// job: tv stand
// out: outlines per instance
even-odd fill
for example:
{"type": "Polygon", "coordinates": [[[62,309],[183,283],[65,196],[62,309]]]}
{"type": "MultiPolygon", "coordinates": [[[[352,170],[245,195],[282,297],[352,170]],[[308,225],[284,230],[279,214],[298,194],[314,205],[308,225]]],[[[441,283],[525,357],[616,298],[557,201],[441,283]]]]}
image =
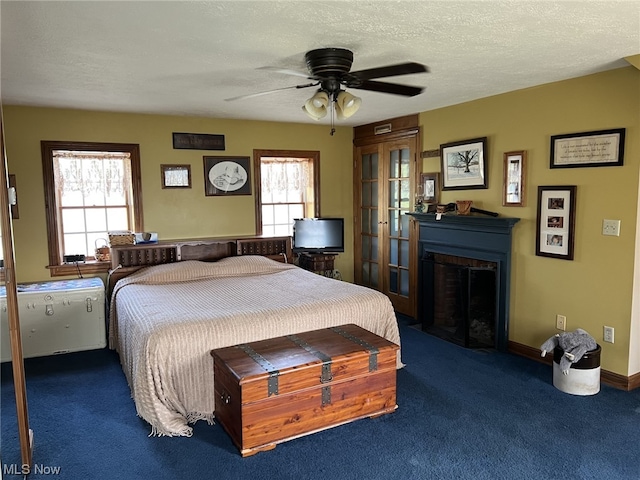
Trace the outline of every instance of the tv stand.
{"type": "Polygon", "coordinates": [[[334,260],[337,254],[323,253],[299,253],[299,266],[303,269],[329,277],[333,277],[334,265],[334,260]]]}

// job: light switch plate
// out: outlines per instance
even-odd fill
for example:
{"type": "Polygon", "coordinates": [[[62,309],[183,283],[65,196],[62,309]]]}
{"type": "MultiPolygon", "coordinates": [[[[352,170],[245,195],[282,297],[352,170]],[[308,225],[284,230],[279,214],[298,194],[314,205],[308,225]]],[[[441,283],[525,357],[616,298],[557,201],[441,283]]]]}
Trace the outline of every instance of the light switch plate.
{"type": "Polygon", "coordinates": [[[610,236],[620,236],[620,220],[603,219],[602,234],[610,236]]]}

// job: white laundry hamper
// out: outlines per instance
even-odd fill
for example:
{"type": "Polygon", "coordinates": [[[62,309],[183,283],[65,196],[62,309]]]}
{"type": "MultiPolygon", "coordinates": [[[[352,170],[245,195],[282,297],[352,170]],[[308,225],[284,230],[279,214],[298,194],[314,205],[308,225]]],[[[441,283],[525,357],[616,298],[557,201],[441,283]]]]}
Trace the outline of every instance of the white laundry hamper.
{"type": "Polygon", "coordinates": [[[561,347],[555,347],[554,351],[553,368],[553,385],[559,390],[569,394],[586,396],[597,394],[600,390],[600,378],[601,370],[600,363],[601,347],[597,344],[596,349],[586,352],[578,362],[572,363],[567,375],[563,374],[560,368],[560,361],[564,353],[561,347]]]}

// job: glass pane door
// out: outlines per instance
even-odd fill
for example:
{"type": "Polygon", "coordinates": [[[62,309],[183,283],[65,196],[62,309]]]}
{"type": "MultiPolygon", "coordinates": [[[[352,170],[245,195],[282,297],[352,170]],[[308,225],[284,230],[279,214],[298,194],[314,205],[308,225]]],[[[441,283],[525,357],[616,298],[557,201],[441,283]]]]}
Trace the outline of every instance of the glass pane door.
{"type": "Polygon", "coordinates": [[[390,147],[387,154],[388,170],[388,202],[387,207],[388,239],[388,255],[387,259],[388,289],[389,293],[409,297],[409,249],[409,217],[405,214],[410,211],[411,201],[411,182],[410,178],[411,153],[408,147],[395,148],[390,147]]]}
{"type": "Polygon", "coordinates": [[[399,135],[395,138],[379,139],[378,143],[365,143],[355,147],[354,195],[355,211],[354,274],[356,283],[376,289],[388,296],[397,312],[413,317],[416,315],[415,287],[417,276],[415,269],[417,254],[417,243],[414,223],[408,213],[412,208],[412,199],[416,162],[417,136],[417,135],[399,135]]]}
{"type": "Polygon", "coordinates": [[[361,174],[360,183],[361,189],[360,207],[361,229],[360,242],[361,259],[360,284],[377,289],[379,286],[378,250],[379,242],[379,221],[378,216],[379,212],[378,191],[379,186],[378,179],[379,155],[377,150],[367,153],[363,153],[360,158],[361,166],[361,174]]]}

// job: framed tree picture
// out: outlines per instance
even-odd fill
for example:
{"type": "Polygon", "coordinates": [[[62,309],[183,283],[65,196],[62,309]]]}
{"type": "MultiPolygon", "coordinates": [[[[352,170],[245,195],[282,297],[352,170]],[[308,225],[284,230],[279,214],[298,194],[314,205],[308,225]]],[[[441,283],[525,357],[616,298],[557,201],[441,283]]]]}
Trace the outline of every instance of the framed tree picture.
{"type": "Polygon", "coordinates": [[[487,181],[487,165],[486,161],[487,151],[487,137],[454,142],[440,145],[441,152],[442,190],[483,189],[488,188],[487,181]]]}

